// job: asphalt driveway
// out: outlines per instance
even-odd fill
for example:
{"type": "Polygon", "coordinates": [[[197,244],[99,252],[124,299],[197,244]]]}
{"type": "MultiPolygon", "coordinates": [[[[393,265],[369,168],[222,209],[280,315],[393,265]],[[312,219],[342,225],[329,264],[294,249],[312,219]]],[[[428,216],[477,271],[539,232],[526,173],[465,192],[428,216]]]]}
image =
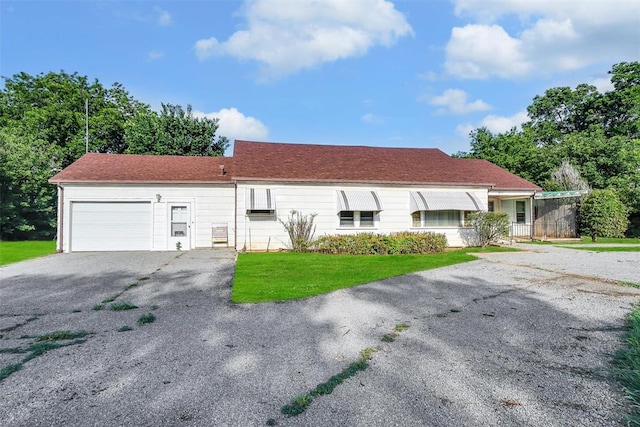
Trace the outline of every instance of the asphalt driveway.
{"type": "MultiPolygon", "coordinates": [[[[617,385],[609,379],[609,369],[631,304],[640,298],[638,289],[619,286],[613,281],[640,277],[640,253],[599,254],[555,248],[527,247],[537,252],[486,255],[483,260],[378,282],[301,301],[254,305],[234,305],[229,302],[235,255],[229,251],[60,254],[0,268],[0,348],[25,348],[41,334],[62,330],[91,332],[84,342],[52,350],[25,363],[21,369],[0,382],[0,418],[3,426],[96,425],[201,425],[234,426],[263,425],[359,426],[418,425],[512,426],[621,425],[628,409],[617,385]],[[280,407],[345,369],[366,347],[379,347],[368,369],[347,380],[329,395],[316,398],[304,414],[289,419],[280,414],[280,407]],[[122,292],[115,302],[131,302],[139,308],[122,311],[92,309],[107,298],[122,292]],[[401,322],[410,326],[391,342],[380,341],[401,322]],[[140,326],[135,322],[146,313],[155,314],[155,322],[140,326]],[[118,333],[124,325],[133,330],[118,333]]],[[[0,353],[0,367],[19,362],[26,354],[0,353]]]]}

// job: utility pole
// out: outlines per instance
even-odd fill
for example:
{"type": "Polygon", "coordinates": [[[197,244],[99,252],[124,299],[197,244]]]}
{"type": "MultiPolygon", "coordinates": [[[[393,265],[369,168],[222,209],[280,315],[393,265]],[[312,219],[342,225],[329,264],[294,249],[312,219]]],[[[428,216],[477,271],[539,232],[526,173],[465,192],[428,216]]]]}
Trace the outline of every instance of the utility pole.
{"type": "Polygon", "coordinates": [[[89,136],[88,133],[88,98],[86,98],[85,101],[85,141],[86,149],[85,153],[88,153],[89,136]]]}

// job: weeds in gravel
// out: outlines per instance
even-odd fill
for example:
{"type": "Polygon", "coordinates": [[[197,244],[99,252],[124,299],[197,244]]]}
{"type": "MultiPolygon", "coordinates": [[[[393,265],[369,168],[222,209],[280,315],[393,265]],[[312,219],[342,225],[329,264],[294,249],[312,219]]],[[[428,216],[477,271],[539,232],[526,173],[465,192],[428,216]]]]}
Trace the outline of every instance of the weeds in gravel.
{"type": "Polygon", "coordinates": [[[19,347],[13,347],[9,348],[0,348],[0,354],[17,354],[24,353],[27,351],[26,350],[19,347]]]}
{"type": "Polygon", "coordinates": [[[87,341],[83,338],[91,333],[84,331],[75,332],[65,331],[57,331],[31,338],[36,340],[25,348],[17,348],[5,349],[1,352],[18,354],[23,353],[27,353],[19,363],[7,365],[0,370],[0,381],[4,380],[13,373],[22,369],[23,364],[33,359],[42,355],[47,352],[55,349],[72,345],[78,345],[87,341]]]}
{"type": "Polygon", "coordinates": [[[95,304],[92,308],[93,311],[98,311],[103,310],[104,306],[103,304],[95,304]]]}
{"type": "Polygon", "coordinates": [[[382,336],[381,341],[387,343],[394,342],[395,340],[394,336],[391,334],[386,334],[382,336]]]}
{"type": "Polygon", "coordinates": [[[137,279],[139,281],[145,281],[150,279],[150,277],[148,276],[144,276],[137,279]]]}
{"type": "Polygon", "coordinates": [[[116,331],[120,332],[124,332],[133,330],[133,328],[129,326],[126,325],[121,327],[116,331]]]}
{"type": "Polygon", "coordinates": [[[22,363],[17,363],[19,364],[11,364],[6,366],[1,369],[0,370],[0,381],[4,380],[5,379],[13,373],[17,372],[18,371],[22,368],[22,363]]]}
{"type": "Polygon", "coordinates": [[[628,281],[617,281],[617,284],[623,286],[636,288],[640,288],[640,283],[628,281]]]}
{"type": "Polygon", "coordinates": [[[121,311],[135,309],[139,307],[129,302],[125,302],[123,303],[112,303],[109,308],[113,311],[121,311]]]}
{"type": "Polygon", "coordinates": [[[110,296],[102,300],[101,303],[104,304],[110,303],[116,300],[121,294],[122,293],[118,293],[110,296]]]}
{"type": "Polygon", "coordinates": [[[31,322],[39,319],[39,317],[37,316],[33,316],[31,317],[26,319],[26,322],[31,322]]]}
{"type": "MultiPolygon", "coordinates": [[[[333,376],[323,383],[318,384],[314,389],[307,393],[302,394],[292,399],[290,403],[281,408],[281,414],[287,417],[291,417],[296,416],[306,411],[307,407],[311,404],[314,398],[324,395],[328,395],[332,393],[334,389],[348,379],[356,375],[358,372],[366,370],[373,355],[379,349],[372,347],[368,347],[360,351],[360,357],[357,361],[353,362],[339,373],[333,376]]],[[[405,323],[400,323],[395,326],[392,332],[382,337],[384,342],[384,337],[391,337],[391,343],[398,334],[408,329],[409,325],[405,323]]],[[[267,421],[267,425],[275,425],[278,423],[272,418],[267,421]]]]}
{"type": "Polygon", "coordinates": [[[614,376],[622,385],[627,398],[631,403],[632,412],[627,421],[627,425],[631,425],[640,426],[640,305],[635,305],[633,310],[628,317],[628,323],[629,329],[625,337],[626,346],[617,352],[613,372],[614,376]]]}
{"type": "Polygon", "coordinates": [[[152,313],[149,313],[141,315],[137,322],[138,325],[141,326],[145,324],[152,323],[155,321],[155,317],[152,313]]]}
{"type": "Polygon", "coordinates": [[[72,340],[70,339],[83,338],[91,333],[84,331],[75,332],[65,331],[56,331],[41,335],[36,338],[36,342],[47,341],[72,340]]]}
{"type": "Polygon", "coordinates": [[[409,325],[405,323],[400,323],[402,324],[398,324],[394,327],[394,331],[397,332],[402,332],[408,329],[409,327],[409,325]]]}

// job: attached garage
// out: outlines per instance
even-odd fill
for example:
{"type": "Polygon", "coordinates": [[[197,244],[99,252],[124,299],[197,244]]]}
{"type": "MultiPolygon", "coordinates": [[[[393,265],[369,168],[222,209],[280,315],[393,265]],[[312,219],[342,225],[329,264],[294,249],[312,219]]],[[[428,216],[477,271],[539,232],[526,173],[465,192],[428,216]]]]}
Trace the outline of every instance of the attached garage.
{"type": "Polygon", "coordinates": [[[64,252],[103,251],[170,251],[212,247],[217,243],[213,239],[214,230],[222,229],[226,231],[225,246],[235,246],[235,184],[231,179],[233,167],[232,159],[223,157],[127,155],[116,154],[88,153],[49,180],[58,187],[58,221],[57,250],[64,252]]]}
{"type": "Polygon", "coordinates": [[[71,245],[70,250],[74,252],[83,251],[119,251],[150,250],[152,243],[152,211],[150,202],[71,202],[70,230],[71,245]]]}

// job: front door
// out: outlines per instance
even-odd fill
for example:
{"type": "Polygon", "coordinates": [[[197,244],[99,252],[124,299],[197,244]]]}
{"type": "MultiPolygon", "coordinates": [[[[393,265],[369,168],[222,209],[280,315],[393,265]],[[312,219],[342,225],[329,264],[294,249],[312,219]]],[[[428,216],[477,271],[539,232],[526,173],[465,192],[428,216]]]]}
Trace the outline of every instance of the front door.
{"type": "Polygon", "coordinates": [[[169,250],[190,250],[190,232],[191,228],[190,211],[190,207],[188,203],[177,203],[169,205],[169,219],[170,221],[168,247],[169,250]]]}

